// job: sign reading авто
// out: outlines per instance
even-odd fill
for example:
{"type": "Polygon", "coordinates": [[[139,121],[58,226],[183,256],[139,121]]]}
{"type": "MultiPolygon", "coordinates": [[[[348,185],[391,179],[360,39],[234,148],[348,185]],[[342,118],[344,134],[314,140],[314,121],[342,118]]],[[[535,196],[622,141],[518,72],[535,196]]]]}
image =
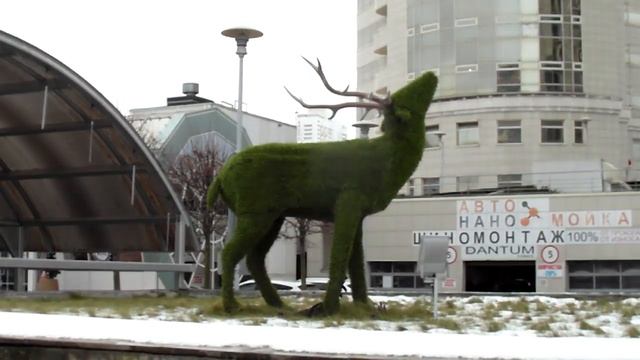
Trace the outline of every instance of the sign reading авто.
{"type": "MultiPolygon", "coordinates": [[[[569,244],[627,242],[640,242],[640,232],[634,229],[629,229],[632,225],[632,210],[549,211],[549,199],[544,198],[522,199],[507,199],[477,199],[459,200],[456,204],[456,231],[436,231],[435,233],[451,236],[451,244],[461,246],[462,258],[467,260],[514,259],[533,259],[535,255],[535,245],[553,244],[558,245],[569,244]]],[[[434,231],[415,231],[413,242],[419,244],[421,236],[434,235],[434,231]]]]}

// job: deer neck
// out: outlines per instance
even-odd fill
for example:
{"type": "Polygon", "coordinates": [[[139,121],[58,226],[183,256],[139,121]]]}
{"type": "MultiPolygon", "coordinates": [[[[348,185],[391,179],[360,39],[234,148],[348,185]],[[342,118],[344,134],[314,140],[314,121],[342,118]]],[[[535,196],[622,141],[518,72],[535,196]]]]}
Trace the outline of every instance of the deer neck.
{"type": "Polygon", "coordinates": [[[391,177],[390,186],[394,196],[415,170],[422,157],[425,143],[425,135],[423,122],[410,125],[400,131],[397,130],[383,136],[390,151],[390,165],[391,177]]]}

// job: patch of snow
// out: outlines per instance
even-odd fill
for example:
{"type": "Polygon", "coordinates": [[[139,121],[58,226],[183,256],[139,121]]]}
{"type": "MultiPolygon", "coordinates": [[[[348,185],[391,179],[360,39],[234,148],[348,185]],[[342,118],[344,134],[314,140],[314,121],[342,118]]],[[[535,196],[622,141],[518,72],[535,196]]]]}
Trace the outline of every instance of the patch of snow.
{"type": "Polygon", "coordinates": [[[456,357],[480,359],[579,359],[583,360],[598,359],[622,360],[637,359],[640,340],[619,338],[545,338],[522,332],[504,331],[491,335],[453,334],[440,330],[426,332],[412,331],[388,331],[342,328],[294,328],[287,326],[254,326],[240,325],[233,321],[216,321],[201,323],[149,320],[134,320],[95,318],[77,316],[0,312],[0,336],[52,338],[64,338],[93,341],[100,340],[126,341],[139,343],[220,348],[239,346],[254,348],[269,348],[280,351],[304,352],[330,354],[353,354],[387,356],[456,357]]]}

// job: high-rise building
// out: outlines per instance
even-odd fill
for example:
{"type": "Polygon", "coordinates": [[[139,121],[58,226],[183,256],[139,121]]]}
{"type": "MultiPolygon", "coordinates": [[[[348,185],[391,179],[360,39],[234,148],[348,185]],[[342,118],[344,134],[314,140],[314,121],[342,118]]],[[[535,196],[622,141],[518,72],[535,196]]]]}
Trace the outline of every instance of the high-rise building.
{"type": "Polygon", "coordinates": [[[317,142],[340,141],[347,139],[347,132],[345,126],[338,123],[334,120],[329,120],[323,113],[310,111],[309,113],[299,114],[296,115],[297,125],[297,143],[312,143],[317,142]]]}
{"type": "Polygon", "coordinates": [[[429,70],[439,76],[438,90],[424,122],[427,139],[422,161],[399,195],[386,210],[367,219],[362,227],[369,285],[373,288],[423,288],[418,257],[420,244],[435,244],[434,236],[447,236],[447,271],[437,285],[443,291],[522,291],[526,292],[633,291],[640,289],[640,192],[630,191],[640,181],[640,0],[358,0],[358,90],[390,93],[429,70]]]}
{"type": "Polygon", "coordinates": [[[422,162],[403,191],[406,195],[422,196],[430,193],[464,191],[479,188],[530,186],[564,192],[596,192],[628,189],[640,175],[640,0],[621,0],[358,0],[358,87],[360,91],[392,92],[423,73],[432,70],[439,78],[438,91],[426,119],[427,144],[422,162]]]}

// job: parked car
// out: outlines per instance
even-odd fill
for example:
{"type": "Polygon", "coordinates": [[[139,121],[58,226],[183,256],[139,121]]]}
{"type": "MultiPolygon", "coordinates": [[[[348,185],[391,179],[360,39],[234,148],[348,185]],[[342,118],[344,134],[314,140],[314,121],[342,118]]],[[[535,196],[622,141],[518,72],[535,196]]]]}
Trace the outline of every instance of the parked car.
{"type": "MultiPolygon", "coordinates": [[[[272,284],[277,291],[288,291],[297,292],[302,291],[298,283],[293,281],[279,280],[271,280],[272,284]]],[[[251,290],[258,290],[258,289],[254,279],[244,281],[239,284],[239,290],[241,291],[246,290],[244,291],[251,290]]]]}
{"type": "MultiPolygon", "coordinates": [[[[329,278],[325,277],[306,277],[307,290],[325,290],[328,284],[329,278]]],[[[342,287],[342,293],[351,293],[350,280],[346,279],[342,287]]],[[[300,288],[301,284],[301,280],[298,280],[297,284],[300,288]]]]}

